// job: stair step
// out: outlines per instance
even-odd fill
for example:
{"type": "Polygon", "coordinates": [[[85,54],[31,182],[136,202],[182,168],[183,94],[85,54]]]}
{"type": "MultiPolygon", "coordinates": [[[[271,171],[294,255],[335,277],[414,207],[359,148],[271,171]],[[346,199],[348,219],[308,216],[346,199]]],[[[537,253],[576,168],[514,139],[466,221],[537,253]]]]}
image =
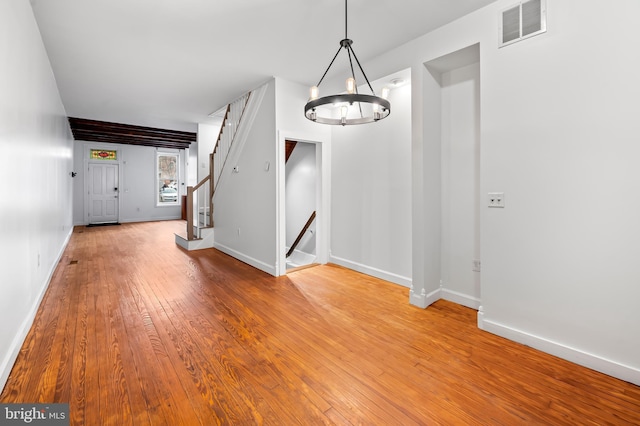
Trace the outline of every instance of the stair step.
{"type": "Polygon", "coordinates": [[[210,248],[214,247],[214,228],[211,227],[207,228],[201,228],[200,231],[201,238],[195,238],[192,240],[187,239],[186,231],[179,233],[175,233],[175,243],[180,246],[189,251],[210,248]]]}

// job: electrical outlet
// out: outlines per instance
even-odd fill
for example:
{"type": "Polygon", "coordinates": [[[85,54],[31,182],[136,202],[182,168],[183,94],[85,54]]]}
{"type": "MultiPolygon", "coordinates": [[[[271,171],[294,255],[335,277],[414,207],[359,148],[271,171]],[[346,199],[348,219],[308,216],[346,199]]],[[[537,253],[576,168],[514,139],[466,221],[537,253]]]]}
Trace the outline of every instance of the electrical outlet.
{"type": "Polygon", "coordinates": [[[495,208],[504,208],[505,206],[505,197],[504,192],[495,192],[491,193],[488,193],[488,207],[495,208]]]}
{"type": "Polygon", "coordinates": [[[481,272],[481,261],[477,259],[474,259],[473,262],[472,267],[472,271],[477,272],[481,272]]]}

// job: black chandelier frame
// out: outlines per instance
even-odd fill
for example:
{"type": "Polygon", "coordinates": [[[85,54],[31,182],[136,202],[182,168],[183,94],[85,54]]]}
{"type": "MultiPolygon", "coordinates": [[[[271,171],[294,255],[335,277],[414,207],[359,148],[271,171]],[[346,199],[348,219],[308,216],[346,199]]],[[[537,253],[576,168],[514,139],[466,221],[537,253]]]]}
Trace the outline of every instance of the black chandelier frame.
{"type": "Polygon", "coordinates": [[[340,46],[321,78],[316,87],[319,87],[338,56],[344,48],[347,52],[351,73],[351,77],[354,81],[354,93],[344,93],[326,96],[315,99],[310,99],[305,105],[305,117],[310,120],[318,123],[334,125],[343,125],[364,124],[378,121],[385,118],[390,114],[391,110],[390,102],[386,99],[382,97],[376,96],[374,91],[352,47],[353,41],[347,37],[348,24],[347,13],[347,0],[345,0],[345,38],[340,41],[340,46]],[[358,117],[351,118],[344,116],[338,118],[324,117],[318,114],[317,108],[330,105],[347,104],[352,105],[358,103],[360,113],[358,117]],[[371,92],[371,95],[358,93],[352,57],[354,59],[371,92]],[[365,115],[362,109],[362,104],[371,104],[372,115],[365,115]]]}

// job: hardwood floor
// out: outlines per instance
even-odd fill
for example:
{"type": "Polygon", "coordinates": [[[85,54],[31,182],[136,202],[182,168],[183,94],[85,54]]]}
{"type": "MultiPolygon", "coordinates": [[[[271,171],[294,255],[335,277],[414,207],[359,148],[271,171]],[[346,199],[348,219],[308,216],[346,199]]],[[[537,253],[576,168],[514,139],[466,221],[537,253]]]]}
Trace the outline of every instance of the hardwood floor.
{"type": "Polygon", "coordinates": [[[640,424],[640,388],[476,329],[476,311],[441,300],[424,311],[408,304],[408,289],[334,266],[319,266],[300,270],[276,279],[213,249],[187,252],[175,245],[172,232],[184,229],[182,220],[89,228],[76,228],[2,394],[0,402],[69,402],[72,425],[254,425],[368,424],[373,425],[513,425],[640,424]]]}

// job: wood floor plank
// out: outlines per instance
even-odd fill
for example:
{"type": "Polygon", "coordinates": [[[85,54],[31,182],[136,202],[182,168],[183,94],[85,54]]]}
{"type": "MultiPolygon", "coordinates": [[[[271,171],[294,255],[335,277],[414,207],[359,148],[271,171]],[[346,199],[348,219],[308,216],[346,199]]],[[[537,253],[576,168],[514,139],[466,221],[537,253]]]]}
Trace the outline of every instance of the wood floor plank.
{"type": "Polygon", "coordinates": [[[288,276],[273,278],[214,249],[187,252],[175,245],[173,233],[184,229],[184,221],[166,221],[91,228],[76,227],[2,393],[0,402],[69,402],[72,425],[356,425],[464,424],[469,425],[573,425],[577,424],[640,425],[640,388],[477,329],[475,311],[441,300],[425,310],[409,305],[407,289],[331,264],[293,271],[288,276]]]}
{"type": "MultiPolygon", "coordinates": [[[[85,424],[85,414],[87,410],[87,374],[86,370],[87,362],[87,326],[89,311],[87,304],[87,295],[88,291],[86,283],[89,281],[89,262],[83,262],[83,272],[75,287],[78,296],[75,307],[70,306],[70,315],[75,315],[75,330],[72,339],[73,351],[71,373],[71,380],[68,385],[70,387],[68,392],[63,391],[62,394],[67,393],[71,396],[69,400],[61,399],[47,402],[69,402],[70,422],[75,425],[81,425],[85,424]]],[[[33,360],[26,358],[25,363],[33,362],[33,360]]],[[[93,395],[91,399],[95,399],[93,395]]]]}
{"type": "MultiPolygon", "coordinates": [[[[163,324],[153,316],[153,303],[145,299],[146,295],[140,291],[144,277],[134,276],[128,281],[130,296],[124,295],[121,304],[128,304],[129,312],[134,313],[133,317],[136,328],[127,332],[136,334],[131,346],[131,351],[135,352],[136,364],[139,374],[139,383],[146,396],[147,407],[152,408],[150,415],[153,424],[157,424],[156,418],[172,424],[192,424],[203,423],[210,418],[207,411],[196,410],[191,402],[192,398],[188,392],[191,388],[186,380],[190,376],[188,371],[178,368],[177,359],[177,351],[173,350],[172,344],[163,324]]],[[[138,412],[146,407],[137,407],[138,412]]]]}

